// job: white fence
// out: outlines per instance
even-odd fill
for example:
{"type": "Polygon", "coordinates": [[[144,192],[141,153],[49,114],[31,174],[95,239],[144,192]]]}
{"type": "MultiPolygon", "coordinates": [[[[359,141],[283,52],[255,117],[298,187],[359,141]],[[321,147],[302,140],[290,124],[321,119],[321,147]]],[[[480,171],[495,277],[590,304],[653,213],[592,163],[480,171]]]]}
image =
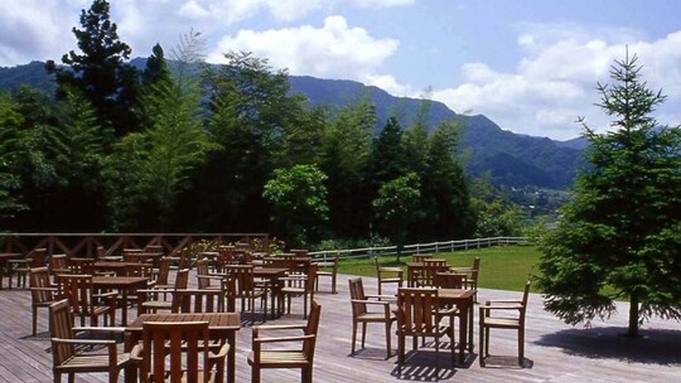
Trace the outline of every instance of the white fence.
{"type": "MultiPolygon", "coordinates": [[[[524,243],[528,241],[526,237],[494,237],[490,238],[480,238],[474,239],[454,240],[442,242],[435,242],[423,244],[413,244],[403,246],[399,255],[409,256],[415,254],[423,254],[445,252],[451,252],[461,250],[477,249],[494,246],[524,243]]],[[[397,253],[397,246],[386,246],[384,247],[374,247],[353,249],[337,250],[327,250],[314,252],[310,252],[309,255],[314,258],[326,261],[331,259],[337,254],[341,254],[341,259],[364,258],[378,256],[395,256],[397,253]]]]}

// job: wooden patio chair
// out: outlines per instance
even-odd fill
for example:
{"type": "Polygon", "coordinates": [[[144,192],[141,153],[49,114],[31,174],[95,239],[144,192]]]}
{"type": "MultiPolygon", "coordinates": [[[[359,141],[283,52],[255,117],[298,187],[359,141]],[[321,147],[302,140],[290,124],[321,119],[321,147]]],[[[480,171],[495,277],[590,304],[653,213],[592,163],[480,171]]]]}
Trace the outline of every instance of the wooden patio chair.
{"type": "Polygon", "coordinates": [[[441,309],[438,296],[438,290],[433,288],[401,288],[398,292],[397,328],[398,342],[398,363],[400,370],[405,362],[405,338],[410,335],[413,339],[413,347],[415,351],[418,347],[418,337],[434,337],[436,375],[439,376],[439,359],[440,339],[445,335],[450,338],[451,362],[454,366],[455,358],[454,335],[454,325],[455,309],[441,309]]]}
{"type": "Polygon", "coordinates": [[[177,290],[187,289],[189,273],[189,269],[184,269],[177,272],[175,281],[172,290],[157,288],[137,290],[138,316],[150,312],[155,313],[159,311],[164,311],[168,312],[172,311],[172,300],[170,301],[166,300],[168,293],[177,290]]]}
{"type": "Polygon", "coordinates": [[[57,286],[58,290],[57,295],[59,299],[67,298],[73,314],[81,318],[81,326],[85,326],[85,319],[90,318],[90,326],[98,326],[99,317],[108,317],[109,321],[109,326],[115,326],[117,292],[109,292],[96,294],[93,285],[92,275],[59,274],[57,277],[57,286]]]}
{"type": "Polygon", "coordinates": [[[29,253],[27,257],[23,259],[12,259],[8,260],[9,282],[9,286],[11,289],[12,281],[12,275],[16,273],[17,279],[17,287],[25,288],[27,277],[31,269],[45,266],[47,250],[46,248],[38,248],[29,253]]]}
{"type": "Polygon", "coordinates": [[[479,307],[480,313],[479,331],[480,349],[479,362],[481,367],[485,366],[485,360],[489,353],[489,342],[490,332],[491,328],[516,330],[518,334],[518,364],[523,367],[524,359],[525,316],[530,287],[530,281],[527,281],[525,287],[521,300],[489,300],[479,307]],[[498,312],[517,312],[512,316],[492,316],[498,312]]]}
{"type": "Polygon", "coordinates": [[[374,261],[376,269],[378,282],[378,295],[382,295],[382,288],[383,284],[396,284],[398,288],[401,288],[403,284],[403,272],[402,268],[398,267],[390,267],[380,266],[377,255],[375,258],[374,256],[374,261]]]}
{"type": "Polygon", "coordinates": [[[291,298],[295,296],[303,296],[303,317],[307,319],[308,307],[308,302],[312,302],[314,298],[314,290],[317,272],[317,265],[310,263],[308,265],[306,274],[289,274],[288,276],[280,278],[284,285],[279,292],[286,298],[287,306],[287,313],[290,314],[291,304],[291,298]]]}
{"type": "Polygon", "coordinates": [[[255,321],[255,302],[256,298],[260,298],[263,306],[263,322],[266,322],[267,312],[267,290],[258,288],[255,283],[253,265],[227,265],[227,272],[228,283],[227,292],[228,312],[236,311],[236,300],[240,299],[242,303],[242,311],[249,306],[251,313],[251,320],[255,321]]]}
{"type": "Polygon", "coordinates": [[[224,289],[218,290],[192,289],[182,289],[172,291],[172,300],[171,313],[206,313],[225,312],[225,301],[226,293],[224,289]]]}
{"type": "Polygon", "coordinates": [[[30,287],[32,302],[32,337],[37,335],[38,308],[49,308],[55,302],[55,298],[57,294],[57,286],[52,284],[48,267],[44,266],[43,267],[33,268],[29,270],[30,282],[30,287]]]}
{"type": "Polygon", "coordinates": [[[333,260],[326,262],[314,262],[318,267],[317,274],[317,278],[315,284],[315,290],[319,292],[319,277],[329,277],[331,280],[331,291],[333,294],[337,294],[337,277],[340,257],[340,253],[337,253],[333,258],[333,260]]]}
{"type": "Polygon", "coordinates": [[[94,268],[95,258],[71,258],[69,261],[69,268],[72,274],[77,274],[94,275],[94,268]]]}
{"type": "Polygon", "coordinates": [[[433,280],[436,273],[448,271],[449,267],[446,260],[442,259],[424,259],[422,262],[423,266],[414,276],[414,280],[413,282],[415,287],[433,287],[433,280]]]}
{"type": "Polygon", "coordinates": [[[170,270],[172,261],[169,257],[163,257],[159,262],[159,267],[156,272],[151,271],[154,278],[153,287],[157,289],[170,289],[174,286],[170,284],[169,281],[170,270]]]}
{"type": "Polygon", "coordinates": [[[313,383],[313,367],[315,348],[321,312],[321,307],[314,299],[311,304],[311,311],[306,325],[277,325],[257,326],[253,327],[252,345],[253,351],[248,355],[247,360],[251,368],[252,383],[260,383],[261,369],[272,368],[301,369],[301,383],[313,383]],[[296,336],[274,337],[261,337],[263,332],[277,330],[302,330],[304,335],[296,336]],[[288,349],[264,350],[264,344],[274,344],[302,342],[302,347],[288,349]]]}
{"type": "Polygon", "coordinates": [[[223,289],[224,280],[225,276],[220,276],[215,273],[210,273],[209,268],[210,260],[206,259],[200,259],[196,261],[197,279],[199,289],[208,289],[219,290],[223,289]],[[213,285],[213,283],[217,283],[217,285],[213,285]]]}
{"type": "Polygon", "coordinates": [[[433,277],[433,286],[437,288],[462,289],[464,286],[464,281],[467,275],[453,272],[437,272],[433,277]]]}
{"type": "MultiPolygon", "coordinates": [[[[109,374],[109,383],[117,383],[120,371],[130,362],[129,353],[118,354],[116,341],[103,339],[86,339],[75,336],[79,329],[73,329],[73,318],[67,300],[62,300],[51,304],[50,309],[50,328],[52,348],[54,383],[60,383],[62,374],[68,374],[70,382],[75,382],[75,373],[89,373],[104,372],[109,374]],[[106,346],[106,354],[82,353],[83,346],[106,346]]],[[[125,329],[102,327],[82,329],[91,332],[110,332],[121,333],[125,329]]]]}
{"type": "Polygon", "coordinates": [[[68,258],[66,254],[52,254],[49,259],[49,266],[51,274],[54,276],[61,274],[71,274],[71,271],[69,267],[69,263],[68,258]]]}
{"type": "Polygon", "coordinates": [[[480,258],[476,256],[471,267],[450,267],[450,271],[467,275],[464,281],[464,288],[475,290],[474,301],[477,302],[477,291],[478,279],[480,268],[480,258]]]}
{"type": "Polygon", "coordinates": [[[391,357],[391,329],[392,323],[396,320],[396,316],[391,312],[389,301],[370,300],[364,291],[362,278],[351,278],[349,282],[350,295],[352,307],[353,323],[352,344],[351,353],[355,354],[355,347],[358,323],[362,323],[362,332],[361,347],[365,347],[366,328],[368,323],[383,323],[385,328],[387,358],[391,357]],[[367,306],[376,306],[383,309],[381,311],[369,311],[367,306]]]}
{"type": "Polygon", "coordinates": [[[224,383],[225,359],[229,350],[229,344],[225,343],[216,355],[209,351],[209,331],[208,322],[204,321],[197,322],[147,322],[143,323],[142,344],[134,347],[131,353],[131,359],[137,362],[140,366],[140,379],[142,383],[224,383]]]}

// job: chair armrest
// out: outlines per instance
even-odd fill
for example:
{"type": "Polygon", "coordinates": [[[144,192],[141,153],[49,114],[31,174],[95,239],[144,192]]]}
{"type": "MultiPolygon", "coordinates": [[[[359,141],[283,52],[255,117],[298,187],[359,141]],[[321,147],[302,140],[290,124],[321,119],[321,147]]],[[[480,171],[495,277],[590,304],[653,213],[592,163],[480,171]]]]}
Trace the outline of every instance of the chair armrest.
{"type": "Polygon", "coordinates": [[[261,338],[254,338],[253,341],[255,343],[270,343],[283,342],[302,341],[315,338],[317,336],[314,334],[310,334],[308,335],[297,336],[283,337],[261,338]]]}
{"type": "Polygon", "coordinates": [[[120,333],[124,333],[127,329],[124,327],[74,327],[73,330],[75,332],[82,332],[86,331],[93,332],[101,332],[116,333],[116,334],[120,333]]]}
{"type": "Polygon", "coordinates": [[[308,326],[306,325],[259,325],[261,326],[256,326],[252,327],[253,331],[260,330],[283,330],[304,329],[308,326]]]}
{"type": "Polygon", "coordinates": [[[389,302],[385,301],[375,301],[363,300],[359,300],[353,299],[352,301],[351,299],[351,303],[357,303],[364,304],[379,305],[384,306],[389,305],[389,302]]]}
{"type": "Polygon", "coordinates": [[[450,308],[436,311],[436,314],[440,316],[448,316],[456,314],[458,311],[459,310],[455,307],[450,308]]]}
{"type": "Polygon", "coordinates": [[[379,267],[379,269],[377,270],[384,272],[403,272],[402,268],[398,267],[379,267]]]}
{"type": "Polygon", "coordinates": [[[524,309],[525,306],[521,305],[510,305],[508,306],[481,306],[478,308],[482,311],[501,310],[520,310],[524,309]]]}
{"type": "Polygon", "coordinates": [[[33,291],[39,291],[54,292],[58,292],[58,288],[54,287],[30,287],[30,290],[33,291]]]}
{"type": "Polygon", "coordinates": [[[116,345],[116,340],[104,340],[82,339],[71,339],[51,338],[52,343],[65,344],[74,344],[97,345],[112,345],[110,344],[116,345]]]}
{"type": "Polygon", "coordinates": [[[142,362],[143,361],[143,357],[142,352],[143,354],[143,349],[142,345],[138,344],[133,347],[133,348],[130,353],[130,359],[138,362],[142,362]]]}
{"type": "Polygon", "coordinates": [[[369,298],[380,299],[391,299],[396,300],[398,296],[394,295],[381,295],[369,294],[365,294],[365,297],[369,298]]]}
{"type": "Polygon", "coordinates": [[[522,301],[520,300],[488,300],[483,304],[488,305],[492,305],[497,303],[512,304],[522,304],[522,301]]]}
{"type": "Polygon", "coordinates": [[[230,344],[226,343],[221,346],[221,347],[218,353],[216,354],[212,354],[214,353],[209,354],[209,359],[213,360],[217,360],[225,358],[230,349],[230,344]]]}

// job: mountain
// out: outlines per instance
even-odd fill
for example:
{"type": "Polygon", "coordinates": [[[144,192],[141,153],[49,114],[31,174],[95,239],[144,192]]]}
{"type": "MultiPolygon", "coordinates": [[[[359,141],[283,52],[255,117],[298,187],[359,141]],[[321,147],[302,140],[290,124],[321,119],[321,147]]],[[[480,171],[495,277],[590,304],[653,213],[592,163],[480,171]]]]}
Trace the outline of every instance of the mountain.
{"type": "MultiPolygon", "coordinates": [[[[563,188],[570,185],[582,160],[582,154],[585,143],[582,138],[561,142],[545,138],[516,134],[504,130],[484,115],[466,116],[458,115],[442,103],[433,101],[428,115],[431,125],[435,126],[444,119],[455,117],[461,118],[465,123],[461,143],[465,156],[466,167],[469,174],[476,175],[488,172],[495,183],[508,186],[520,187],[530,185],[551,188],[563,188]]],[[[291,92],[305,95],[311,105],[344,105],[360,97],[368,96],[375,105],[378,119],[376,131],[380,131],[389,116],[394,115],[399,116],[402,127],[408,127],[423,101],[416,99],[393,96],[379,88],[348,80],[328,80],[305,76],[290,76],[291,92]]],[[[23,83],[51,93],[55,87],[53,78],[45,73],[44,63],[35,61],[28,64],[9,68],[0,68],[0,89],[16,89],[23,83]]],[[[131,63],[139,68],[144,66],[144,59],[135,59],[131,63]]]]}

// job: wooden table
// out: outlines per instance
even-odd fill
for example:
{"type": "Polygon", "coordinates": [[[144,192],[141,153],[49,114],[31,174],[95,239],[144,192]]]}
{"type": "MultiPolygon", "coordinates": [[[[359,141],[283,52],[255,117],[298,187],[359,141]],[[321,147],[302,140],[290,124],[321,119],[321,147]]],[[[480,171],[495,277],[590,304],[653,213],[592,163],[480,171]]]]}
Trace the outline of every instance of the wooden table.
{"type": "MultiPolygon", "coordinates": [[[[9,276],[11,272],[8,265],[8,261],[12,259],[17,259],[23,257],[23,253],[0,253],[0,291],[2,288],[2,283],[4,276],[4,270],[7,266],[7,272],[9,276]]],[[[11,289],[11,282],[7,288],[11,289]]]]}
{"type": "Polygon", "coordinates": [[[465,360],[464,354],[466,347],[472,353],[474,349],[473,336],[473,332],[474,310],[473,310],[475,290],[451,289],[442,288],[438,290],[438,295],[440,303],[456,305],[460,312],[459,335],[459,353],[460,363],[463,364],[465,360]]]}
{"type": "MultiPolygon", "coordinates": [[[[212,340],[227,341],[230,347],[227,357],[227,370],[226,374],[228,383],[234,383],[235,379],[235,363],[236,341],[235,333],[240,329],[240,313],[231,312],[229,313],[206,313],[184,314],[145,314],[141,315],[126,328],[125,343],[125,348],[126,352],[130,352],[134,346],[142,339],[143,322],[173,322],[206,321],[209,323],[209,336],[212,340]]],[[[137,380],[136,366],[127,367],[125,376],[126,382],[132,383],[137,380]]]]}
{"type": "Polygon", "coordinates": [[[114,271],[117,276],[127,276],[127,268],[132,265],[133,266],[139,264],[135,262],[125,262],[103,261],[99,261],[94,264],[94,269],[98,271],[114,271]]]}
{"type": "Polygon", "coordinates": [[[107,290],[116,289],[120,291],[122,299],[122,317],[121,322],[123,326],[127,326],[128,291],[132,290],[143,289],[147,287],[148,282],[148,278],[144,277],[123,277],[117,276],[113,277],[97,276],[93,276],[93,287],[97,290],[107,290]]]}
{"type": "Polygon", "coordinates": [[[254,268],[254,277],[257,278],[267,279],[270,287],[271,305],[271,311],[272,319],[281,316],[283,309],[283,297],[280,292],[282,285],[280,278],[285,276],[288,269],[284,268],[254,268]],[[277,310],[275,310],[275,300],[277,303],[277,310]]]}

